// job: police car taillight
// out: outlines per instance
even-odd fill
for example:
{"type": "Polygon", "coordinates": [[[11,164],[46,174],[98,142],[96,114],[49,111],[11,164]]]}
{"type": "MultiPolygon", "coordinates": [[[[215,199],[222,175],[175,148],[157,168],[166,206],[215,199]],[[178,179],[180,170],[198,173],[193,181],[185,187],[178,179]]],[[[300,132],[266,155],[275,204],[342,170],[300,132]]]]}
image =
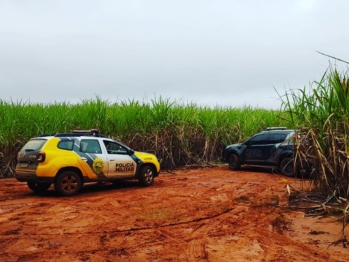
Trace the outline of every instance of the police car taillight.
{"type": "Polygon", "coordinates": [[[43,152],[39,152],[36,157],[38,162],[44,162],[45,160],[46,154],[43,152]]]}

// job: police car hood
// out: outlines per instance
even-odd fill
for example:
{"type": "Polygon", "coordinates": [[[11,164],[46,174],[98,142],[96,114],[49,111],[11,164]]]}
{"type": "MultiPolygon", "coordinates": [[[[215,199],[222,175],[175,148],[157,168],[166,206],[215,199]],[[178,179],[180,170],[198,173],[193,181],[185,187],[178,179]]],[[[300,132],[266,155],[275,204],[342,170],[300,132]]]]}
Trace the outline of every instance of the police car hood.
{"type": "Polygon", "coordinates": [[[138,156],[138,157],[142,159],[147,158],[147,159],[151,158],[155,158],[156,160],[156,156],[153,154],[145,152],[141,152],[135,151],[134,154],[138,156]]]}

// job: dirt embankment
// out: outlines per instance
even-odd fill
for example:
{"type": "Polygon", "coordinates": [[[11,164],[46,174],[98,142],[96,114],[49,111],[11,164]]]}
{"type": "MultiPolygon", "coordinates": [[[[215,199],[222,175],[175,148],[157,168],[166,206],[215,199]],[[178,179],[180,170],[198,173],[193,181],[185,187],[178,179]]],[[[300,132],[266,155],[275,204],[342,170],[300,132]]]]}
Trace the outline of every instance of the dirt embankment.
{"type": "MultiPolygon", "coordinates": [[[[349,261],[349,247],[344,248],[342,243],[330,244],[341,238],[341,224],[332,218],[306,217],[302,211],[289,210],[286,185],[279,175],[264,171],[247,169],[236,172],[231,171],[225,166],[221,167],[162,173],[155,181],[153,187],[143,188],[139,187],[137,182],[122,182],[118,185],[106,184],[89,184],[84,187],[79,195],[72,197],[60,197],[52,189],[42,196],[36,196],[24,184],[12,179],[0,179],[0,261],[168,261],[327,261],[349,261]]],[[[294,188],[301,188],[301,182],[296,179],[287,179],[294,188]]],[[[345,234],[349,235],[347,227],[345,234]]]]}

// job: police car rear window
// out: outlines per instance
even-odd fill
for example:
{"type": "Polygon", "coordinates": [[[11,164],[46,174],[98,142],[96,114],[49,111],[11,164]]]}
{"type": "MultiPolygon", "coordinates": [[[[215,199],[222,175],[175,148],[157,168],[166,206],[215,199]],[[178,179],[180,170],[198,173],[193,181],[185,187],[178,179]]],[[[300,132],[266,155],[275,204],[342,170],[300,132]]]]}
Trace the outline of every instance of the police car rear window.
{"type": "Polygon", "coordinates": [[[36,151],[41,149],[46,142],[48,140],[44,139],[30,139],[32,140],[28,141],[22,149],[22,150],[29,151],[36,151]]]}

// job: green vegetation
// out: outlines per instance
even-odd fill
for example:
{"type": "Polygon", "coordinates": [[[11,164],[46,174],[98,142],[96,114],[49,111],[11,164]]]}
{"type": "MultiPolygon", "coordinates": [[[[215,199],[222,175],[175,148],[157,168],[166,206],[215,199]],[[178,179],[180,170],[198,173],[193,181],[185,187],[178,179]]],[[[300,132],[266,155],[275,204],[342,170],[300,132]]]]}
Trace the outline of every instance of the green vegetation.
{"type": "Polygon", "coordinates": [[[256,108],[248,106],[242,108],[222,107],[202,107],[192,103],[186,104],[161,97],[153,99],[148,103],[133,100],[117,102],[106,101],[98,97],[90,100],[84,100],[77,104],[71,104],[67,102],[50,104],[35,104],[20,101],[14,102],[0,101],[0,161],[1,166],[0,177],[9,177],[13,176],[17,153],[22,146],[32,137],[44,134],[51,134],[63,132],[70,132],[75,129],[85,129],[98,128],[100,132],[124,143],[135,150],[153,152],[162,160],[161,164],[163,169],[168,169],[186,165],[205,165],[220,160],[222,149],[224,145],[242,141],[254,134],[270,126],[286,126],[293,128],[280,117],[281,111],[256,108]]]}
{"type": "Polygon", "coordinates": [[[349,152],[349,88],[348,71],[340,74],[335,66],[330,65],[319,81],[315,81],[309,90],[305,88],[290,92],[283,96],[283,109],[288,114],[288,118],[293,125],[299,127],[299,136],[296,137],[297,153],[295,157],[296,163],[310,166],[312,170],[312,176],[315,188],[316,189],[330,196],[336,197],[340,196],[349,197],[349,162],[348,158],[349,152]]]}

